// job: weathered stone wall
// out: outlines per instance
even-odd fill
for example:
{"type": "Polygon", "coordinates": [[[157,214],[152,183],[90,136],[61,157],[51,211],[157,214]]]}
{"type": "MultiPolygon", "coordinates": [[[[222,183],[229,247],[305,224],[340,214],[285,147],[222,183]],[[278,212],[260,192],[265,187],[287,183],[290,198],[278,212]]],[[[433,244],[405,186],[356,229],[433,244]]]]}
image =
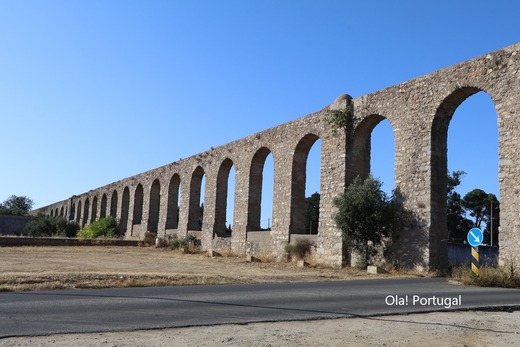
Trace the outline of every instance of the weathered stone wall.
{"type": "Polygon", "coordinates": [[[34,246],[50,247],[59,246],[118,246],[127,247],[150,246],[154,243],[149,242],[134,240],[112,239],[114,240],[106,239],[91,239],[93,240],[74,238],[40,237],[36,238],[32,237],[18,237],[20,236],[13,237],[5,236],[0,238],[0,247],[11,247],[34,246]]]}
{"type": "Polygon", "coordinates": [[[402,225],[385,256],[386,261],[408,268],[441,268],[447,265],[446,191],[447,155],[447,129],[455,109],[468,97],[480,91],[488,93],[494,101],[498,116],[499,142],[499,171],[501,210],[500,242],[501,246],[500,261],[520,263],[520,187],[517,182],[520,172],[520,43],[506,48],[435,72],[383,90],[353,99],[354,109],[353,125],[345,131],[332,127],[327,121],[329,110],[345,108],[349,98],[341,97],[323,110],[222,146],[141,174],[105,186],[40,209],[36,212],[65,216],[85,225],[104,215],[114,215],[122,221],[121,233],[130,239],[142,238],[145,231],[185,235],[191,231],[201,235],[203,247],[210,249],[225,228],[225,187],[231,166],[235,167],[235,200],[232,236],[228,244],[233,252],[240,254],[256,249],[255,240],[248,240],[248,231],[259,230],[262,170],[266,156],[272,152],[274,163],[273,220],[269,246],[274,257],[281,258],[292,234],[301,234],[301,210],[305,180],[305,164],[309,149],[318,138],[322,140],[320,218],[315,258],[326,265],[341,266],[347,262],[348,256],[339,230],[335,227],[333,217],[336,211],[332,201],[356,175],[367,176],[370,171],[370,139],[373,128],[383,119],[388,119],[393,129],[395,142],[395,188],[402,204],[402,225]],[[204,218],[200,225],[199,203],[201,175],[206,175],[204,218]]]}
{"type": "Polygon", "coordinates": [[[31,219],[30,217],[24,216],[4,215],[0,215],[0,235],[21,235],[24,233],[24,229],[27,224],[31,219]]]}

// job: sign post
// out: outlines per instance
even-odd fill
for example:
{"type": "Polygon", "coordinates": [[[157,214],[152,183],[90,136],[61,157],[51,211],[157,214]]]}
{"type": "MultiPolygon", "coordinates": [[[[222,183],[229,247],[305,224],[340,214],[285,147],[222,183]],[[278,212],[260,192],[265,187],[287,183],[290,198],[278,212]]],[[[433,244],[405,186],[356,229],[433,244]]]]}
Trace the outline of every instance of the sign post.
{"type": "Polygon", "coordinates": [[[472,246],[471,253],[471,267],[474,274],[479,275],[480,263],[478,248],[478,246],[482,244],[483,240],[483,235],[482,231],[478,228],[472,228],[467,235],[467,239],[468,243],[472,246]]]}

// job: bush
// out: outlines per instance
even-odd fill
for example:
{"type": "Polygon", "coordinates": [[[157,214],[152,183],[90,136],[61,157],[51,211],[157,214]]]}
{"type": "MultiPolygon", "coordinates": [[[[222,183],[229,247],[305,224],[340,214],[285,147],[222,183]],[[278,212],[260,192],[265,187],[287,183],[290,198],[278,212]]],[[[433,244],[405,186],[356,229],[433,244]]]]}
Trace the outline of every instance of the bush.
{"type": "Polygon", "coordinates": [[[175,250],[181,248],[186,248],[191,247],[195,248],[196,246],[196,238],[194,235],[188,234],[187,236],[181,239],[179,239],[175,234],[174,236],[170,242],[170,249],[175,250]]]}
{"type": "Polygon", "coordinates": [[[313,245],[313,243],[306,239],[298,239],[295,244],[290,244],[286,245],[285,249],[287,253],[290,258],[303,259],[304,259],[306,255],[310,252],[311,248],[313,245]]]}
{"type": "Polygon", "coordinates": [[[80,231],[80,227],[78,223],[74,221],[69,221],[65,227],[65,236],[69,238],[73,238],[77,236],[79,229],[80,231]]]}
{"type": "Polygon", "coordinates": [[[144,235],[143,240],[145,243],[152,244],[154,243],[157,237],[157,233],[152,232],[148,231],[146,231],[144,235]]]}
{"type": "Polygon", "coordinates": [[[515,269],[514,265],[511,264],[505,267],[492,268],[488,267],[484,267],[479,270],[479,275],[475,275],[472,271],[470,267],[467,266],[455,268],[452,272],[452,278],[458,280],[467,285],[474,285],[484,287],[495,287],[516,288],[520,288],[520,274],[515,269]]]}
{"type": "Polygon", "coordinates": [[[75,237],[78,230],[79,230],[79,226],[75,221],[67,222],[64,218],[60,217],[55,217],[40,215],[29,222],[26,226],[24,230],[29,236],[34,237],[53,237],[58,236],[65,237],[75,237]]]}
{"type": "Polygon", "coordinates": [[[117,221],[114,217],[110,216],[105,218],[100,219],[92,223],[80,231],[77,236],[81,238],[90,239],[103,237],[106,238],[114,238],[119,236],[117,231],[118,227],[117,221]]]}
{"type": "Polygon", "coordinates": [[[168,248],[170,243],[168,238],[159,237],[155,239],[155,247],[158,248],[168,248]]]}

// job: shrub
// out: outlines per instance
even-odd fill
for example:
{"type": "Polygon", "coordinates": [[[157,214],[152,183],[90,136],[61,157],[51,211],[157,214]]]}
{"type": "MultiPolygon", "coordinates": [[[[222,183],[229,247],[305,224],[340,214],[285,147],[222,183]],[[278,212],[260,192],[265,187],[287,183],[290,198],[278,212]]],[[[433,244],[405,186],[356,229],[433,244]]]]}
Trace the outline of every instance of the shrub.
{"type": "Polygon", "coordinates": [[[352,97],[347,96],[347,103],[345,108],[340,110],[329,110],[328,115],[327,122],[335,128],[347,130],[350,125],[351,125],[354,114],[354,106],[352,102],[352,97]]]}
{"type": "Polygon", "coordinates": [[[509,264],[508,266],[495,268],[484,267],[479,270],[479,275],[475,275],[472,271],[470,267],[466,266],[455,268],[452,272],[452,277],[457,280],[458,280],[467,285],[474,285],[484,287],[495,287],[516,288],[520,288],[520,274],[515,269],[514,264],[509,264]]]}
{"type": "Polygon", "coordinates": [[[104,218],[100,219],[92,223],[80,231],[77,235],[78,237],[88,239],[98,238],[102,237],[107,238],[113,238],[118,236],[117,230],[118,226],[117,220],[112,216],[104,218]]]}
{"type": "Polygon", "coordinates": [[[65,236],[71,238],[72,238],[76,237],[77,234],[80,229],[80,227],[78,223],[74,221],[69,221],[65,227],[65,236]]]}
{"type": "Polygon", "coordinates": [[[169,240],[168,238],[164,238],[160,237],[155,239],[155,247],[158,248],[165,248],[169,247],[169,240]]]}
{"type": "Polygon", "coordinates": [[[311,248],[313,245],[313,243],[306,239],[298,239],[295,244],[290,244],[286,245],[285,249],[287,253],[290,258],[303,259],[310,252],[311,248]]]}
{"type": "Polygon", "coordinates": [[[52,237],[56,236],[67,237],[75,237],[78,230],[79,230],[79,226],[75,221],[67,222],[64,218],[60,217],[55,217],[40,215],[29,222],[26,226],[24,230],[29,236],[34,237],[52,237]]]}
{"type": "Polygon", "coordinates": [[[152,232],[148,231],[146,231],[144,235],[143,240],[146,244],[154,244],[157,237],[157,233],[152,232]]]}
{"type": "Polygon", "coordinates": [[[170,249],[175,250],[181,248],[193,247],[194,249],[196,246],[196,237],[193,235],[189,234],[184,237],[185,238],[179,239],[175,234],[174,236],[170,242],[170,249]]]}

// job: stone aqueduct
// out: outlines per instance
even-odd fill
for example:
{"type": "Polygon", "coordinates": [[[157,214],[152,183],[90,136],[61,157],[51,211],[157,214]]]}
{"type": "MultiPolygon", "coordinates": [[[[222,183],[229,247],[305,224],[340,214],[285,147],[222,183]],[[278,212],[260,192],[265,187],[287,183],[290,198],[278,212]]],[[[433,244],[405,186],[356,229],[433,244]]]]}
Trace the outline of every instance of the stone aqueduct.
{"type": "Polygon", "coordinates": [[[395,143],[395,188],[402,201],[403,225],[390,244],[385,258],[399,266],[419,268],[441,268],[447,265],[446,191],[447,181],[447,129],[454,111],[466,98],[480,91],[486,92],[493,100],[498,117],[499,145],[499,177],[501,208],[500,243],[500,263],[520,263],[520,42],[500,50],[352,100],[344,95],[320,111],[219,147],[138,175],[127,178],[33,211],[50,215],[59,215],[86,225],[99,218],[112,215],[121,221],[121,234],[128,238],[142,238],[147,230],[159,235],[197,233],[205,249],[227,248],[239,255],[267,252],[278,258],[283,256],[285,245],[303,235],[303,221],[306,162],[309,151],[316,140],[321,139],[320,221],[317,235],[312,235],[315,246],[315,258],[319,263],[337,267],[348,263],[349,254],[333,219],[335,212],[333,200],[355,176],[367,176],[370,170],[370,151],[371,131],[385,117],[392,126],[395,143]],[[260,232],[260,208],[263,166],[266,158],[271,152],[274,160],[274,181],[272,230],[260,232]],[[332,127],[327,120],[330,110],[345,108],[348,102],[354,102],[354,115],[351,126],[345,131],[332,127]],[[224,238],[228,178],[232,165],[235,169],[234,213],[232,235],[224,238]],[[203,224],[199,223],[201,184],[202,176],[206,175],[203,224]]]}

